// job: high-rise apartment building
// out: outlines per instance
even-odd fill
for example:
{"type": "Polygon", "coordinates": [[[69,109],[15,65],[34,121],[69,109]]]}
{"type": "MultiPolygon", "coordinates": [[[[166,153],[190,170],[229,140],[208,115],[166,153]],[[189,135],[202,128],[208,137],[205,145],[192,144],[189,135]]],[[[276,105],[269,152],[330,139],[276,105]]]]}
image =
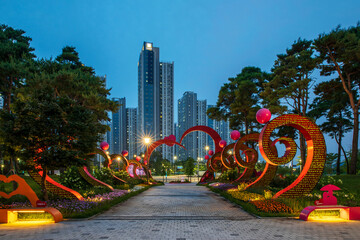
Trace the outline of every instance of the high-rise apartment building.
{"type": "MultiPolygon", "coordinates": [[[[165,62],[160,62],[160,102],[161,106],[160,119],[160,124],[161,128],[160,139],[176,133],[174,133],[174,62],[169,63],[165,62]]],[[[173,147],[168,146],[163,144],[162,148],[162,152],[163,158],[167,159],[172,161],[173,157],[173,147]]]]}
{"type": "MultiPolygon", "coordinates": [[[[217,132],[218,132],[221,138],[227,142],[227,144],[233,142],[231,138],[230,137],[230,132],[229,121],[223,121],[225,120],[218,121],[208,118],[207,122],[207,126],[211,127],[212,128],[217,132]]],[[[215,148],[213,140],[209,137],[207,137],[207,145],[208,145],[210,149],[214,150],[215,148]]],[[[216,107],[213,105],[208,105],[207,108],[216,107]]]]}
{"type": "MultiPolygon", "coordinates": [[[[206,115],[207,107],[207,101],[205,100],[198,100],[197,103],[197,125],[201,125],[206,126],[207,124],[207,113],[206,115]]],[[[207,145],[207,136],[209,136],[205,133],[200,131],[198,132],[197,133],[197,149],[198,153],[197,154],[197,158],[203,159],[206,154],[206,152],[205,148],[207,145]]]]}
{"type": "Polygon", "coordinates": [[[3,109],[4,101],[2,97],[0,97],[0,109],[3,109]]]}
{"type": "Polygon", "coordinates": [[[137,149],[137,109],[135,108],[127,108],[126,111],[126,139],[127,149],[129,153],[128,159],[132,159],[134,155],[138,154],[137,149]]]}
{"type": "Polygon", "coordinates": [[[160,139],[161,130],[160,125],[160,111],[161,113],[160,94],[161,89],[160,86],[160,71],[159,52],[159,48],[153,46],[153,44],[149,42],[144,42],[140,55],[138,65],[138,118],[137,125],[138,123],[137,132],[138,136],[150,135],[154,140],[152,141],[160,139]]]}
{"type": "MultiPolygon", "coordinates": [[[[193,92],[188,91],[184,93],[182,98],[178,100],[178,123],[180,137],[187,129],[197,125],[197,94],[193,92]]],[[[180,148],[178,158],[185,161],[188,157],[193,157],[191,158],[197,159],[197,134],[198,133],[194,132],[187,135],[184,139],[182,144],[187,150],[180,148]]]]}
{"type": "Polygon", "coordinates": [[[117,101],[118,102],[120,106],[118,111],[112,113],[111,135],[110,152],[112,154],[118,153],[119,154],[124,150],[127,148],[126,141],[126,128],[127,130],[126,123],[126,99],[124,98],[112,98],[113,101],[117,101]]]}

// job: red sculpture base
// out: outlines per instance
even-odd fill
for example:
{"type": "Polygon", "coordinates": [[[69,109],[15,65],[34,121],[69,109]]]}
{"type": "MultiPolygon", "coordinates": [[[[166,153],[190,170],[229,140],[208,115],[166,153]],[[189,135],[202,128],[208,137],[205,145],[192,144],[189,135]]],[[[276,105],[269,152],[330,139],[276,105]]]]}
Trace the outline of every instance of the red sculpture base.
{"type": "Polygon", "coordinates": [[[335,210],[340,210],[340,218],[346,220],[360,220],[360,207],[350,207],[338,205],[327,205],[325,206],[309,206],[303,209],[299,217],[300,220],[308,221],[308,218],[311,213],[316,210],[326,210],[330,211],[335,210]]]}

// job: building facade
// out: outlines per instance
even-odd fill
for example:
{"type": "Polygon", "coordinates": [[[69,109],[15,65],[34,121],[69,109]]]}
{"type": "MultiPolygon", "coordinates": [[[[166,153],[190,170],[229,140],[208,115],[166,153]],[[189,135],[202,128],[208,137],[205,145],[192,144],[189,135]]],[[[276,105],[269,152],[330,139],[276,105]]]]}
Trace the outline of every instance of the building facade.
{"type": "MultiPolygon", "coordinates": [[[[180,137],[187,129],[197,125],[197,94],[193,92],[188,91],[184,93],[182,98],[178,100],[178,125],[180,137]]],[[[187,149],[185,150],[181,148],[179,149],[178,158],[181,160],[186,160],[189,156],[197,160],[197,132],[194,132],[187,135],[182,142],[182,145],[187,149]]]]}
{"type": "Polygon", "coordinates": [[[111,133],[110,152],[112,154],[119,154],[124,150],[127,148],[126,141],[126,132],[127,128],[126,121],[126,99],[124,98],[112,98],[112,100],[118,102],[120,106],[117,112],[113,112],[112,115],[111,133]]]}
{"type": "MultiPolygon", "coordinates": [[[[160,62],[160,86],[161,90],[160,95],[160,103],[161,107],[160,118],[160,123],[161,129],[160,138],[163,138],[173,134],[175,134],[174,129],[174,62],[168,63],[164,62],[160,62]]],[[[173,152],[174,152],[173,147],[168,146],[163,144],[162,148],[162,152],[163,158],[167,159],[172,161],[174,155],[173,152]]]]}
{"type": "Polygon", "coordinates": [[[135,157],[133,156],[138,154],[137,147],[137,109],[135,108],[127,108],[126,111],[126,142],[128,153],[129,151],[128,159],[130,159],[134,158],[135,157]]]}
{"type": "MultiPolygon", "coordinates": [[[[218,121],[207,118],[207,126],[208,126],[214,129],[220,135],[221,139],[225,140],[227,143],[228,144],[234,142],[230,137],[230,133],[231,133],[229,126],[229,121],[223,121],[225,120],[218,121]]],[[[207,140],[207,146],[214,151],[215,147],[213,140],[208,135],[207,140]]],[[[212,107],[215,107],[215,105],[208,105],[207,108],[208,109],[212,107]]]]}
{"type": "Polygon", "coordinates": [[[161,109],[160,98],[160,71],[159,52],[159,48],[153,46],[153,44],[149,42],[144,42],[140,55],[138,65],[138,107],[137,130],[138,136],[151,136],[153,141],[160,139],[161,130],[160,123],[160,113],[161,109]]]}
{"type": "MultiPolygon", "coordinates": [[[[206,115],[207,107],[207,101],[205,100],[198,100],[197,103],[197,125],[200,125],[207,126],[207,113],[206,115]]],[[[207,138],[208,134],[199,131],[198,133],[197,131],[197,149],[198,153],[197,154],[197,158],[198,160],[203,159],[206,154],[206,152],[205,148],[207,145],[207,138]]]]}

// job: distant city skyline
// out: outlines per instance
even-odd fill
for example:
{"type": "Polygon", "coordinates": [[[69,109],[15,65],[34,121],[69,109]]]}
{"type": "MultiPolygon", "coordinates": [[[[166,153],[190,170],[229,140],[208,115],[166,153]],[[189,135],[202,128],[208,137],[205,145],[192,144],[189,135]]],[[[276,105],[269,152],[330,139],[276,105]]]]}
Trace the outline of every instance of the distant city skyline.
{"type": "MultiPolygon", "coordinates": [[[[137,107],[137,63],[139,55],[139,47],[144,41],[153,42],[162,49],[162,61],[174,61],[176,68],[176,79],[174,89],[174,99],[180,99],[185,91],[195,91],[200,99],[208,99],[207,104],[215,104],[221,86],[226,83],[228,78],[236,76],[244,66],[258,66],[265,71],[270,71],[277,54],[283,54],[297,38],[314,39],[320,34],[329,32],[339,24],[343,27],[355,26],[359,19],[360,1],[311,0],[297,1],[280,0],[275,2],[263,0],[255,1],[218,1],[214,0],[182,1],[171,1],[166,4],[162,1],[125,1],[110,1],[102,2],[89,0],[85,1],[31,1],[19,0],[17,1],[2,1],[0,12],[0,23],[8,25],[16,29],[22,29],[32,38],[31,47],[35,48],[35,54],[40,58],[54,58],[61,53],[61,49],[67,45],[75,46],[83,63],[94,68],[97,75],[107,75],[107,87],[112,89],[110,98],[126,98],[128,107],[137,107]]],[[[326,137],[329,150],[336,149],[336,141],[326,137]]],[[[348,150],[351,143],[351,133],[345,138],[344,147],[348,150]]],[[[177,112],[175,103],[175,120],[177,112]]]]}

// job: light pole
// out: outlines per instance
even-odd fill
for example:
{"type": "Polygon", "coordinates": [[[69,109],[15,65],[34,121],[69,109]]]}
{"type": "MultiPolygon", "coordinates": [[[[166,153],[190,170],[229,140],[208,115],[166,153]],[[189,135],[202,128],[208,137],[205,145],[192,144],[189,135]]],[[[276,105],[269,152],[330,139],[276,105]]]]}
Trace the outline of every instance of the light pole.
{"type": "Polygon", "coordinates": [[[174,173],[176,176],[176,164],[177,156],[175,156],[173,157],[174,161],[174,173]]]}
{"type": "MultiPolygon", "coordinates": [[[[146,149],[145,153],[147,153],[148,147],[151,142],[151,138],[149,137],[144,137],[143,140],[143,142],[146,147],[146,149]]],[[[147,159],[147,163],[144,162],[144,163],[145,169],[147,164],[149,166],[149,163],[150,159],[147,159]]],[[[149,185],[149,173],[145,174],[147,175],[147,181],[149,185]]],[[[148,169],[149,172],[149,167],[148,169]]]]}

